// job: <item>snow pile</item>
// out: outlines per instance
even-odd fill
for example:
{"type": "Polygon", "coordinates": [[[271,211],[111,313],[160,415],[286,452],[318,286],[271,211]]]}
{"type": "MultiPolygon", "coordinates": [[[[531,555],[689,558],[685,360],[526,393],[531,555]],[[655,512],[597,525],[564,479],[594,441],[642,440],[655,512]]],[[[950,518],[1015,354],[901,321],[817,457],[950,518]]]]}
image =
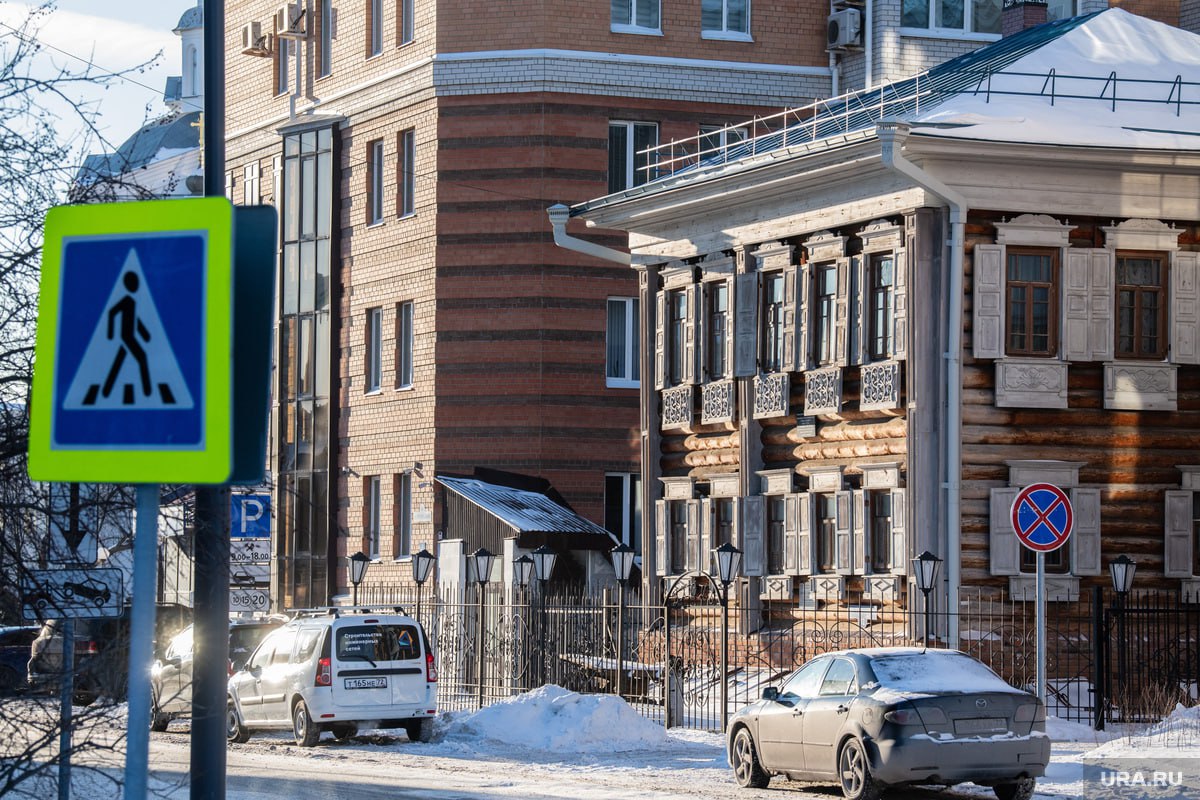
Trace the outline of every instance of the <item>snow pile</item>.
{"type": "Polygon", "coordinates": [[[1086,757],[1090,759],[1137,756],[1144,757],[1151,755],[1174,758],[1200,758],[1200,707],[1185,707],[1178,703],[1171,714],[1164,720],[1147,728],[1143,731],[1114,739],[1090,751],[1086,757]]]}
{"type": "Polygon", "coordinates": [[[602,753],[668,748],[676,744],[667,737],[663,727],[642,717],[622,699],[614,696],[578,694],[554,685],[549,685],[493,704],[475,712],[443,715],[440,734],[447,739],[488,740],[516,747],[559,753],[602,753]]]}

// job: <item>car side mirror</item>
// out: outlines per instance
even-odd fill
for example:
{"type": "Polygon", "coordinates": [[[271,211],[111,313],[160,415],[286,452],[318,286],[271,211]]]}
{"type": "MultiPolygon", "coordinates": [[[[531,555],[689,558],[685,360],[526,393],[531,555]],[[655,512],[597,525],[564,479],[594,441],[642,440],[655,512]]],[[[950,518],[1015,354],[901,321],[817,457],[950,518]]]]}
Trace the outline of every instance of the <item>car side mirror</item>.
{"type": "Polygon", "coordinates": [[[249,673],[256,678],[260,677],[262,673],[262,668],[256,664],[255,666],[249,667],[248,670],[249,673]]]}
{"type": "Polygon", "coordinates": [[[779,690],[775,687],[767,687],[763,689],[762,695],[762,699],[774,702],[778,700],[779,694],[779,690]]]}

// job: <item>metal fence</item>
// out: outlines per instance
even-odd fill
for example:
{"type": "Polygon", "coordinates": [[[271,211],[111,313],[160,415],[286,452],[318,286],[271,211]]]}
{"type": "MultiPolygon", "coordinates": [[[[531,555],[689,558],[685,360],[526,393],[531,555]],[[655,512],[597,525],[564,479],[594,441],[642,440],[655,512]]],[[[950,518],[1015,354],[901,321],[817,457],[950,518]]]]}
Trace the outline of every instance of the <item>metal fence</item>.
{"type": "MultiPolygon", "coordinates": [[[[729,617],[711,595],[671,600],[665,606],[644,604],[631,592],[623,604],[615,588],[598,595],[545,596],[490,584],[458,591],[426,592],[419,605],[413,591],[364,586],[361,604],[399,605],[421,618],[439,659],[439,705],[446,710],[474,709],[550,683],[578,692],[619,693],[644,715],[668,726],[721,730],[723,694],[727,714],[761,696],[762,690],[821,652],[853,647],[908,645],[946,647],[951,614],[935,609],[930,616],[930,635],[926,638],[923,608],[825,603],[810,608],[768,605],[760,615],[730,608],[729,617]]],[[[1068,604],[1053,603],[1047,620],[1047,711],[1061,718],[1101,726],[1107,721],[1161,719],[1178,701],[1195,703],[1200,676],[1200,607],[1185,602],[1177,593],[1141,592],[1120,599],[1097,589],[1068,604]]],[[[981,591],[962,591],[957,613],[958,648],[982,660],[1013,686],[1034,689],[1037,663],[1035,603],[996,599],[981,591]]]]}

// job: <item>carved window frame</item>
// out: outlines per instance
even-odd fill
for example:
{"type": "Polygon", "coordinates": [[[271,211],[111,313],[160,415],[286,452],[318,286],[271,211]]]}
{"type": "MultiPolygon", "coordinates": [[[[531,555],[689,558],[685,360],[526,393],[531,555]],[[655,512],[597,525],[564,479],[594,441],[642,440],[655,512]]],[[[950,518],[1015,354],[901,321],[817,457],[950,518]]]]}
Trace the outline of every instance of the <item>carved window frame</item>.
{"type": "Polygon", "coordinates": [[[1061,248],[1045,247],[1010,246],[1006,248],[1004,263],[1005,272],[1004,283],[1006,317],[1004,321],[1005,331],[1004,353],[1008,357],[1059,359],[1059,327],[1061,315],[1059,307],[1059,287],[1061,279],[1061,248]],[[1012,258],[1021,256],[1048,256],[1050,260],[1050,275],[1048,281],[1030,281],[1012,278],[1013,267],[1012,258]],[[1033,348],[1032,341],[1036,334],[1034,327],[1036,316],[1033,312],[1032,293],[1039,288],[1044,288],[1048,291],[1046,333],[1047,344],[1045,350],[1033,348]],[[1013,345],[1013,290],[1019,287],[1026,292],[1024,320],[1026,327],[1026,347],[1019,348],[1013,345]]]}
{"type": "Polygon", "coordinates": [[[1167,357],[1170,334],[1168,320],[1168,299],[1170,283],[1170,253],[1159,251],[1116,250],[1113,298],[1114,358],[1120,360],[1134,360],[1161,361],[1167,357]],[[1145,259],[1157,262],[1159,277],[1157,285],[1135,284],[1124,284],[1120,282],[1124,259],[1145,259]],[[1158,345],[1154,351],[1141,351],[1139,345],[1143,320],[1141,299],[1145,295],[1156,296],[1155,326],[1158,345]],[[1132,330],[1128,337],[1133,340],[1132,350],[1122,350],[1121,343],[1123,338],[1122,325],[1122,291],[1129,291],[1133,296],[1133,315],[1132,330]]]}

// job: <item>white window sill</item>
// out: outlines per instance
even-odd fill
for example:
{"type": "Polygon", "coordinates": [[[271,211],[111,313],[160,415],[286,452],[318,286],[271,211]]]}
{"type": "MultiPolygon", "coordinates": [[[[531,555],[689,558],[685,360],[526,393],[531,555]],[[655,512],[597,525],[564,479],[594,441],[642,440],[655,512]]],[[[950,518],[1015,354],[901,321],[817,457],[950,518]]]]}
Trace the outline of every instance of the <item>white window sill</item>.
{"type": "Polygon", "coordinates": [[[412,560],[412,555],[412,554],[395,557],[393,560],[394,563],[410,563],[412,560]]]}
{"type": "Polygon", "coordinates": [[[968,42],[987,43],[998,41],[1003,37],[999,34],[967,32],[961,29],[943,28],[919,28],[901,27],[898,32],[902,37],[953,40],[968,42]]]}
{"type": "Polygon", "coordinates": [[[366,227],[368,229],[378,228],[382,227],[386,224],[386,220],[382,219],[375,220],[368,223],[366,227]]]}
{"type": "Polygon", "coordinates": [[[416,218],[416,211],[398,215],[397,219],[403,220],[407,219],[416,218]]]}
{"type": "Polygon", "coordinates": [[[376,396],[384,394],[381,388],[374,388],[364,391],[364,396],[376,396]]]}
{"type": "Polygon", "coordinates": [[[655,29],[632,25],[628,25],[612,24],[609,30],[613,33],[652,36],[664,36],[660,27],[655,29]]]}
{"type": "Polygon", "coordinates": [[[640,388],[640,381],[633,381],[606,377],[606,388],[627,389],[636,389],[640,388]]]}
{"type": "Polygon", "coordinates": [[[382,48],[381,50],[370,54],[366,57],[365,61],[370,61],[379,58],[383,53],[382,48]]]}
{"type": "Polygon", "coordinates": [[[413,390],[414,386],[410,384],[408,385],[399,386],[395,387],[395,392],[409,392],[413,390]]]}
{"type": "Polygon", "coordinates": [[[707,40],[723,41],[752,42],[754,41],[753,37],[747,32],[731,31],[706,31],[701,32],[701,38],[707,40]]]}

